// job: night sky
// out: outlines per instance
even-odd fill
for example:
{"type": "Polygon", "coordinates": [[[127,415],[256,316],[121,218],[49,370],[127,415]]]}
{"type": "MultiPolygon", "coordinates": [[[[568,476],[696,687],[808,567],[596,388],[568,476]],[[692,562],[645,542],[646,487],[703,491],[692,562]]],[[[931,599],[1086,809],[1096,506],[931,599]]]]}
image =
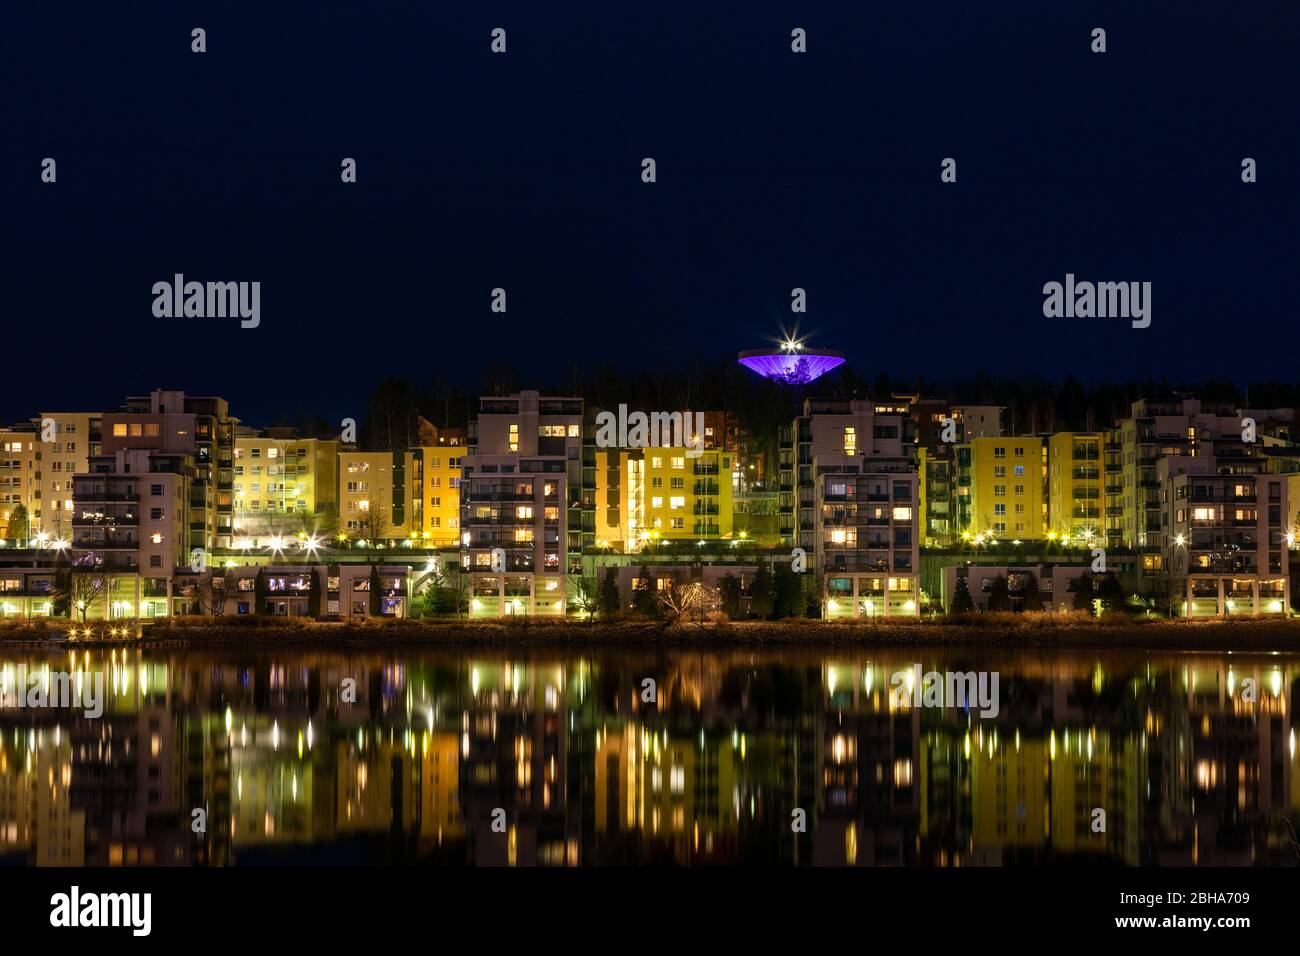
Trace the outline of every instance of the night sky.
{"type": "Polygon", "coordinates": [[[387,373],[477,386],[489,361],[513,363],[529,382],[564,381],[575,363],[636,368],[760,346],[797,318],[812,344],[842,349],[862,375],[1074,374],[1091,381],[1153,376],[1291,379],[1300,359],[1295,305],[1300,212],[1300,9],[1294,2],[704,3],[146,2],[7,5],[0,28],[0,198],[5,246],[0,281],[8,343],[0,421],[54,408],[107,407],[160,384],[229,397],[235,415],[254,424],[306,409],[333,419],[355,413],[387,373]],[[262,326],[247,331],[231,319],[155,319],[150,287],[179,271],[191,279],[261,281],[262,326]],[[1134,331],[1124,319],[1044,319],[1042,286],[1070,272],[1084,280],[1152,282],[1152,327],[1134,331]],[[807,289],[808,314],[790,314],[790,289],[807,289]],[[340,183],[342,158],[358,159],[359,183],[340,183]],[[507,289],[508,314],[490,314],[490,290],[507,289]],[[58,160],[58,184],[39,182],[43,157],[58,160]],[[791,28],[808,30],[808,54],[790,52],[791,28]],[[958,183],[940,183],[940,160],[957,158],[958,183]],[[490,31],[506,28],[508,53],[491,54],[490,31]],[[655,157],[659,182],[642,184],[640,161],[655,157]],[[1089,52],[1095,26],[1106,27],[1108,53],[1089,52]],[[1259,182],[1241,183],[1241,160],[1257,159],[1259,182]],[[194,26],[207,29],[208,53],[190,52],[194,26]]]}

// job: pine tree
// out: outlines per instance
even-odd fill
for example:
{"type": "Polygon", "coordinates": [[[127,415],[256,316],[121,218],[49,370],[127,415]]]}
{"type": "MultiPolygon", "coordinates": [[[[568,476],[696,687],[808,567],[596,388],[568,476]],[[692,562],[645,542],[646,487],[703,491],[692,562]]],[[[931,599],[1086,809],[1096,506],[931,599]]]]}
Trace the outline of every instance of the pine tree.
{"type": "Polygon", "coordinates": [[[648,617],[654,617],[658,616],[660,606],[657,596],[655,579],[651,575],[647,566],[643,565],[640,570],[638,584],[634,590],[633,601],[634,610],[639,614],[648,617]]]}
{"type": "Polygon", "coordinates": [[[731,619],[739,618],[741,603],[741,588],[739,580],[729,570],[723,577],[719,583],[720,602],[722,611],[731,619]]]}
{"type": "Polygon", "coordinates": [[[1124,610],[1126,606],[1126,596],[1122,586],[1117,576],[1113,574],[1107,574],[1101,577],[1094,596],[1102,601],[1103,609],[1108,612],[1118,612],[1124,610]]]}
{"type": "Polygon", "coordinates": [[[606,568],[600,584],[598,601],[600,614],[606,618],[615,616],[621,611],[617,579],[617,570],[612,565],[606,568]]]}
{"type": "Polygon", "coordinates": [[[767,562],[760,560],[757,572],[750,586],[751,610],[754,616],[758,618],[766,618],[772,615],[774,607],[774,588],[771,570],[767,562]]]}
{"type": "Polygon", "coordinates": [[[372,616],[379,616],[382,612],[382,588],[381,581],[377,565],[372,565],[370,577],[369,606],[369,614],[372,616]]]}
{"type": "Polygon", "coordinates": [[[1024,593],[1021,607],[1022,611],[1037,612],[1043,611],[1044,606],[1037,576],[1029,572],[1024,587],[1024,593]]]}
{"type": "Polygon", "coordinates": [[[960,615],[974,611],[974,604],[969,591],[968,579],[964,576],[958,576],[949,611],[950,615],[960,615]]]}
{"type": "Polygon", "coordinates": [[[781,619],[801,614],[805,609],[800,606],[801,590],[800,580],[787,563],[782,562],[776,566],[773,583],[773,613],[776,618],[781,619]]]}
{"type": "Polygon", "coordinates": [[[1093,611],[1094,589],[1093,577],[1091,572],[1085,572],[1073,581],[1070,589],[1073,594],[1072,606],[1074,610],[1089,612],[1093,611]]]}
{"type": "Polygon", "coordinates": [[[321,613],[321,590],[319,578],[315,568],[309,566],[308,570],[309,580],[309,586],[307,606],[308,615],[312,617],[319,617],[321,613]]]}
{"type": "Polygon", "coordinates": [[[1012,604],[1007,580],[1004,576],[998,575],[992,580],[987,607],[990,612],[1003,612],[1012,610],[1012,604]]]}

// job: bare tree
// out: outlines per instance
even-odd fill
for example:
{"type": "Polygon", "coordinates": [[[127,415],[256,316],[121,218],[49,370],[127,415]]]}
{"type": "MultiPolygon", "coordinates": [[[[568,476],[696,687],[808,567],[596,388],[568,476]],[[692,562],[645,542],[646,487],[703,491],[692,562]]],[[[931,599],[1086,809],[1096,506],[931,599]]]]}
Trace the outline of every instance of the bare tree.
{"type": "Polygon", "coordinates": [[[387,511],[382,507],[371,501],[367,510],[361,512],[357,522],[357,532],[359,537],[371,543],[389,537],[390,528],[387,511]]]}
{"type": "Polygon", "coordinates": [[[676,620],[685,617],[702,605],[706,598],[706,590],[700,581],[688,579],[680,571],[676,571],[667,581],[659,593],[659,598],[670,620],[676,620]]]}
{"type": "Polygon", "coordinates": [[[69,595],[72,607],[80,614],[81,622],[85,624],[87,612],[100,597],[115,590],[116,581],[99,572],[74,572],[71,577],[69,587],[69,595]]]}
{"type": "Polygon", "coordinates": [[[208,586],[208,591],[210,598],[210,604],[213,616],[221,616],[224,612],[227,589],[225,575],[219,577],[214,574],[210,578],[210,582],[208,586]]]}
{"type": "Polygon", "coordinates": [[[568,580],[570,601],[580,611],[587,614],[589,622],[594,622],[594,617],[600,606],[600,590],[598,581],[595,575],[584,575],[570,576],[568,580]]]}

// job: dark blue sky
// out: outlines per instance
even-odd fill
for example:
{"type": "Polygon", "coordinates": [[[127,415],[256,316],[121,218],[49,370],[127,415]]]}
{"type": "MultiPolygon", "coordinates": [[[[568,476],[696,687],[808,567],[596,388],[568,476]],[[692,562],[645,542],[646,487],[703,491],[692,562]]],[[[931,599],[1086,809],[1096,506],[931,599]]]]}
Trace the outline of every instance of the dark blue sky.
{"type": "Polygon", "coordinates": [[[0,281],[10,338],[0,417],[28,416],[45,407],[106,406],[161,383],[227,396],[245,421],[311,408],[331,418],[357,413],[370,388],[388,372],[476,384],[489,360],[514,363],[528,379],[563,380],[574,361],[634,366],[761,345],[790,316],[790,288],[807,288],[812,342],[842,349],[862,374],[1073,373],[1094,381],[1134,376],[1290,378],[1297,365],[1296,266],[1300,243],[1300,9],[1294,2],[802,4],[419,3],[399,0],[303,3],[27,4],[6,9],[0,45],[4,257],[0,281]],[[262,327],[244,332],[234,320],[154,319],[150,286],[178,271],[193,279],[261,281],[262,327]],[[1041,286],[1069,272],[1088,279],[1152,281],[1152,327],[1138,332],[1121,320],[1043,318],[1041,286]],[[342,157],[359,160],[359,184],[339,183],[342,157]],[[58,159],[58,185],[38,182],[42,157],[58,159]],[[507,288],[509,313],[490,315],[490,289],[507,288]],[[809,53],[790,53],[790,29],[807,29],[809,53]],[[1092,27],[1108,29],[1108,53],[1089,52],[1092,27]],[[192,27],[208,29],[208,53],[190,53],[192,27]],[[939,163],[955,156],[959,182],[940,184],[939,163]],[[1240,161],[1258,160],[1259,183],[1241,184],[1240,161]],[[508,54],[492,55],[489,32],[508,30],[508,54]],[[640,182],[640,160],[655,157],[659,182],[640,182]]]}

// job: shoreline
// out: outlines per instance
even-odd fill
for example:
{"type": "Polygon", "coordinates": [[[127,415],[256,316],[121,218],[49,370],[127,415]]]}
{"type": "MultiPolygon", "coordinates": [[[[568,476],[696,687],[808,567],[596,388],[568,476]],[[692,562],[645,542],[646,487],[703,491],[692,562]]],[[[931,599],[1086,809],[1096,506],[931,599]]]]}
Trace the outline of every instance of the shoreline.
{"type": "Polygon", "coordinates": [[[275,622],[252,618],[237,623],[210,621],[151,626],[140,639],[68,639],[66,630],[38,625],[17,626],[0,631],[0,646],[31,648],[147,647],[206,648],[263,646],[346,648],[396,646],[599,648],[616,647],[776,648],[963,647],[1093,650],[1300,652],[1300,620],[1186,621],[1025,620],[1021,615],[1007,615],[1007,619],[948,622],[871,623],[810,621],[804,620],[674,624],[651,621],[576,622],[539,620],[458,622],[387,621],[380,624],[351,624],[339,622],[275,622]]]}

